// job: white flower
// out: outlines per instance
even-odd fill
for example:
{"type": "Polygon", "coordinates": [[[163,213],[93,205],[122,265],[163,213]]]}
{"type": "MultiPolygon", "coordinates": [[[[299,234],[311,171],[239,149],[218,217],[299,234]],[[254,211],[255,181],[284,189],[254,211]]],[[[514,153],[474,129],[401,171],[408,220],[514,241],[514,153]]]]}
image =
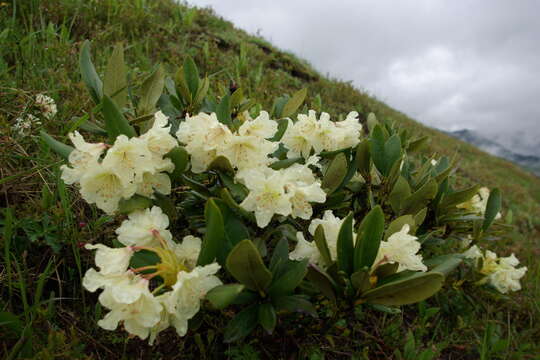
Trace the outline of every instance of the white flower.
{"type": "Polygon", "coordinates": [[[57,114],[57,107],[55,101],[50,97],[46,95],[42,94],[38,94],[37,96],[36,94],[35,104],[40,107],[42,111],[44,116],[48,119],[50,119],[55,115],[57,114]]]}
{"type": "Polygon", "coordinates": [[[161,313],[163,308],[159,301],[151,294],[148,288],[149,284],[148,280],[135,277],[129,285],[132,289],[132,292],[136,294],[135,299],[130,299],[130,301],[118,301],[114,296],[111,288],[107,287],[99,296],[100,303],[105,307],[111,310],[104,318],[98,321],[98,325],[104,329],[109,330],[115,330],[121,320],[126,331],[143,339],[147,338],[151,330],[161,320],[161,313]]]}
{"type": "Polygon", "coordinates": [[[281,172],[273,170],[269,168],[260,168],[243,171],[237,174],[237,178],[244,183],[249,190],[249,194],[240,205],[248,211],[254,211],[258,226],[262,228],[266,227],[271,220],[274,214],[278,214],[286,216],[291,214],[292,208],[290,200],[291,194],[285,191],[286,178],[281,172]]]}
{"type": "Polygon", "coordinates": [[[198,266],[189,272],[182,271],[178,272],[177,281],[173,286],[171,291],[159,296],[159,298],[165,309],[170,316],[170,322],[176,329],[179,336],[184,336],[188,328],[188,320],[195,316],[200,309],[200,301],[206,296],[207,292],[222,283],[214,274],[221,268],[216,262],[202,267],[198,266]]]}
{"type": "Polygon", "coordinates": [[[79,182],[90,166],[97,164],[99,159],[106,147],[105,143],[89,143],[85,141],[81,134],[77,131],[67,134],[75,147],[75,148],[69,155],[68,160],[71,167],[64,165],[61,167],[62,173],[62,180],[67,184],[71,184],[79,182]]]}
{"type": "Polygon", "coordinates": [[[171,182],[170,178],[167,174],[163,173],[157,173],[145,172],[142,177],[141,182],[137,183],[137,188],[136,193],[145,197],[154,198],[154,192],[157,191],[164,195],[169,195],[171,192],[171,182]]]}
{"type": "Polygon", "coordinates": [[[170,135],[170,130],[171,126],[167,126],[168,121],[168,117],[164,115],[160,110],[154,114],[154,122],[152,128],[148,130],[145,134],[141,135],[140,139],[145,140],[148,148],[152,154],[154,166],[158,171],[171,171],[174,169],[174,165],[171,160],[167,158],[162,157],[179,144],[174,137],[170,135]]]}
{"type": "Polygon", "coordinates": [[[80,190],[81,196],[90,204],[94,203],[102,210],[109,214],[114,213],[118,208],[118,204],[121,199],[130,197],[136,192],[136,185],[132,183],[125,184],[117,173],[117,170],[113,170],[100,164],[96,163],[86,169],[85,173],[80,180],[81,189],[80,190]]]}
{"type": "Polygon", "coordinates": [[[198,259],[201,248],[202,242],[200,238],[190,235],[186,235],[183,239],[181,244],[177,244],[175,243],[172,247],[175,254],[181,263],[191,269],[195,267],[198,259]]]}
{"type": "Polygon", "coordinates": [[[486,250],[483,256],[479,250],[474,252],[474,256],[477,258],[482,260],[482,268],[480,269],[480,273],[486,275],[485,277],[478,282],[478,284],[488,283],[500,292],[504,294],[510,291],[517,291],[521,289],[520,279],[524,276],[527,270],[527,267],[515,268],[520,263],[513,253],[509,256],[500,258],[493,252],[486,250]]]}
{"type": "Polygon", "coordinates": [[[291,196],[292,213],[291,214],[293,218],[299,217],[306,220],[310,219],[313,213],[311,202],[324,203],[326,200],[326,193],[322,190],[320,181],[316,179],[312,172],[307,165],[294,164],[282,171],[286,179],[286,190],[291,196]]]}
{"type": "Polygon", "coordinates": [[[86,244],[85,248],[90,250],[97,249],[95,256],[95,262],[100,270],[100,273],[105,275],[112,274],[122,273],[126,271],[133,253],[133,250],[129,247],[115,248],[111,248],[101,244],[91,245],[93,244],[86,244]]]}
{"type": "Polygon", "coordinates": [[[493,272],[488,275],[488,282],[496,288],[500,292],[504,294],[510,291],[517,291],[521,289],[520,279],[524,276],[527,270],[527,267],[515,268],[520,263],[513,253],[508,257],[499,258],[499,265],[493,272]]]}
{"type": "Polygon", "coordinates": [[[229,128],[225,125],[219,122],[215,113],[210,114],[200,113],[195,116],[186,116],[186,119],[180,124],[176,135],[179,141],[185,145],[185,149],[191,156],[192,171],[196,173],[200,173],[206,170],[209,164],[218,156],[218,149],[222,149],[225,143],[227,143],[233,135],[229,128]]]}
{"type": "Polygon", "coordinates": [[[268,155],[274,152],[279,147],[278,143],[272,142],[256,136],[246,135],[233,135],[223,146],[223,147],[217,150],[219,155],[225,156],[231,163],[231,165],[241,170],[244,169],[251,169],[267,165],[270,161],[268,155]]]}
{"type": "Polygon", "coordinates": [[[141,181],[144,172],[153,172],[155,168],[152,154],[148,148],[146,140],[134,137],[129,139],[124,135],[119,135],[116,139],[113,146],[109,149],[102,162],[104,166],[114,170],[121,179],[124,185],[132,184],[141,181]]]}
{"type": "Polygon", "coordinates": [[[238,134],[241,136],[253,136],[261,138],[266,139],[273,137],[276,132],[278,128],[277,122],[270,119],[268,112],[262,110],[259,115],[255,119],[251,119],[248,112],[244,112],[244,117],[247,120],[239,127],[238,134]]]}
{"type": "Polygon", "coordinates": [[[438,161],[434,159],[430,159],[432,160],[430,162],[432,166],[436,166],[438,163],[438,161]]]}
{"type": "Polygon", "coordinates": [[[31,130],[34,125],[41,125],[41,123],[38,118],[31,114],[28,114],[24,117],[22,117],[16,118],[15,123],[13,126],[13,130],[18,133],[19,136],[25,136],[29,134],[31,130]]]}
{"type": "Polygon", "coordinates": [[[154,232],[158,232],[160,236],[164,238],[167,242],[172,241],[172,235],[168,229],[169,223],[169,218],[163,213],[162,209],[154,205],[151,209],[138,210],[129,214],[128,219],[123,221],[120,227],[115,231],[118,236],[118,241],[127,246],[157,246],[160,244],[158,239],[155,237],[154,232]]]}
{"type": "Polygon", "coordinates": [[[297,232],[296,236],[297,238],[297,243],[295,249],[289,253],[289,258],[293,260],[298,260],[309,259],[309,263],[319,265],[323,265],[321,256],[315,242],[311,242],[306,240],[302,232],[297,232]]]}
{"type": "Polygon", "coordinates": [[[296,123],[290,121],[281,142],[287,147],[288,151],[287,156],[290,158],[301,156],[306,158],[310,155],[312,148],[316,154],[325,151],[332,151],[355,146],[359,143],[362,129],[362,126],[358,119],[358,112],[352,112],[347,115],[346,119],[340,122],[334,122],[330,120],[330,114],[322,112],[319,119],[317,119],[315,110],[309,110],[308,114],[299,114],[296,123]]]}
{"type": "Polygon", "coordinates": [[[423,264],[421,255],[416,253],[420,250],[421,244],[417,241],[417,237],[408,234],[410,228],[409,224],[405,224],[400,231],[393,234],[389,237],[387,241],[382,241],[380,245],[378,253],[374,263],[377,266],[384,263],[399,263],[398,272],[405,270],[422,271],[427,271],[427,267],[423,264]]]}
{"type": "Polygon", "coordinates": [[[464,258],[473,259],[479,259],[483,257],[483,256],[480,250],[477,245],[475,245],[471,247],[466,251],[462,254],[466,257],[464,258]]]}

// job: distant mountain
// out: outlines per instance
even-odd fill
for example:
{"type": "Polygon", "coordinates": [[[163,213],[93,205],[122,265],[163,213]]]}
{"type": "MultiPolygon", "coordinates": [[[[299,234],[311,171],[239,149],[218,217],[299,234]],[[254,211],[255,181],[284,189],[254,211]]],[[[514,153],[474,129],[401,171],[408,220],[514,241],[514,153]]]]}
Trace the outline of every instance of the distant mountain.
{"type": "Polygon", "coordinates": [[[524,154],[510,150],[496,141],[486,138],[471,130],[465,129],[451,132],[445,132],[449,135],[469,143],[493,155],[506,159],[519,165],[540,177],[540,156],[524,154]]]}

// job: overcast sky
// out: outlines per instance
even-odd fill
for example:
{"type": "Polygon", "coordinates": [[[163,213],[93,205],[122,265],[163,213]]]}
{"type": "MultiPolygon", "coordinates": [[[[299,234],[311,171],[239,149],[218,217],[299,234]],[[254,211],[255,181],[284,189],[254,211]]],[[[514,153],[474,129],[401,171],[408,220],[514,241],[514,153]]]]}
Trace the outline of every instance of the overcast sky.
{"type": "Polygon", "coordinates": [[[497,138],[508,146],[510,142],[540,145],[540,18],[540,1],[481,0],[467,1],[418,0],[414,1],[364,0],[323,1],[313,0],[227,0],[191,0],[192,5],[213,7],[218,14],[251,33],[258,33],[278,47],[293,52],[309,61],[320,72],[345,80],[352,80],[355,86],[374,95],[395,108],[428,125],[447,130],[472,129],[497,138]]]}

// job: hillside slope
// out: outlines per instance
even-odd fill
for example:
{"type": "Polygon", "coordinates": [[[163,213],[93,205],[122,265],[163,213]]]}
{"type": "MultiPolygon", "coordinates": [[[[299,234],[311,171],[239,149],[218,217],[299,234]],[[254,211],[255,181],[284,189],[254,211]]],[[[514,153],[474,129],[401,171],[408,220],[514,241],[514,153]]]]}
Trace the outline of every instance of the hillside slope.
{"type": "MultiPolygon", "coordinates": [[[[534,353],[535,339],[539,339],[537,299],[540,295],[538,256],[540,252],[537,233],[540,226],[540,179],[504,160],[487,154],[466,143],[423,125],[352,86],[350,82],[329,79],[316,72],[308,63],[276,48],[263,39],[245,33],[206,9],[196,9],[177,4],[172,0],[139,1],[97,0],[31,0],[24,2],[1,3],[0,9],[0,62],[0,140],[0,208],[10,208],[15,217],[14,229],[7,229],[8,210],[1,213],[4,237],[11,239],[20,287],[2,291],[2,307],[12,309],[11,299],[18,299],[27,291],[31,297],[45,289],[55,289],[46,296],[64,298],[55,303],[54,316],[48,307],[40,305],[43,310],[34,320],[35,340],[34,350],[75,354],[81,343],[85,344],[84,353],[103,358],[158,356],[185,351],[213,351],[220,348],[214,342],[215,331],[204,339],[188,339],[179,343],[165,342],[156,351],[133,339],[140,346],[126,348],[127,338],[118,333],[105,333],[95,327],[95,299],[80,288],[80,276],[88,267],[88,254],[79,251],[79,243],[110,237],[110,230],[100,231],[111,220],[92,211],[58,181],[57,171],[60,161],[35,136],[21,136],[13,129],[14,121],[31,110],[36,93],[46,93],[58,101],[58,116],[40,126],[64,141],[76,118],[91,110],[93,106],[78,72],[78,52],[83,40],[91,39],[94,62],[99,73],[103,73],[106,61],[115,43],[120,41],[126,45],[126,62],[130,68],[130,77],[135,82],[156,63],[161,63],[172,73],[188,53],[195,59],[202,73],[212,76],[214,90],[225,89],[232,83],[243,88],[249,97],[269,108],[274,97],[306,87],[309,92],[308,108],[318,108],[317,95],[322,101],[322,109],[334,116],[356,110],[365,118],[369,112],[395,120],[414,133],[429,135],[432,139],[427,152],[456,157],[459,161],[458,171],[466,183],[480,183],[491,188],[500,187],[504,195],[505,214],[512,210],[514,221],[521,235],[516,234],[495,246],[505,253],[515,252],[529,268],[523,292],[506,303],[495,296],[484,296],[478,308],[471,309],[474,299],[456,299],[455,308],[445,308],[437,299],[429,305],[451,315],[437,317],[437,326],[425,319],[425,323],[418,322],[406,313],[397,315],[373,313],[360,320],[366,327],[364,339],[349,339],[345,328],[334,329],[330,340],[324,335],[303,336],[302,331],[295,333],[299,338],[288,345],[325,352],[331,358],[343,356],[342,348],[366,349],[375,346],[378,356],[392,356],[394,348],[402,348],[407,330],[418,331],[417,348],[435,347],[446,358],[459,359],[476,358],[476,348],[482,344],[484,332],[492,331],[493,338],[507,340],[502,356],[519,359],[534,353]],[[454,314],[457,309],[470,309],[458,318],[454,314]],[[485,323],[495,323],[491,330],[485,323]]],[[[287,349],[264,338],[251,344],[227,348],[247,359],[251,350],[263,357],[280,357],[287,349]]],[[[7,256],[3,261],[4,266],[11,262],[7,242],[2,245],[7,256]]],[[[38,126],[32,129],[32,135],[37,135],[38,126]]],[[[24,314],[31,310],[25,304],[24,314]]],[[[410,307],[410,314],[418,310],[410,307]]],[[[220,324],[213,324],[218,331],[220,324]]]]}

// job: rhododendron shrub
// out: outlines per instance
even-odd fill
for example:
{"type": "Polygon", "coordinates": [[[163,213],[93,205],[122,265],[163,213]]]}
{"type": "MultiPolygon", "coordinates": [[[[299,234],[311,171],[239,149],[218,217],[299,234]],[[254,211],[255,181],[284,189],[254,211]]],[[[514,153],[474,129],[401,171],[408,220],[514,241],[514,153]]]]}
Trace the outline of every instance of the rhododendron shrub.
{"type": "MultiPolygon", "coordinates": [[[[478,246],[486,237],[501,238],[509,226],[501,222],[501,193],[477,186],[464,189],[454,188],[456,160],[416,155],[428,138],[414,136],[391,121],[352,111],[343,116],[310,110],[305,106],[307,90],[275,99],[274,106],[266,111],[243,95],[242,88],[224,94],[213,90],[208,78],[201,78],[191,57],[171,76],[158,66],[139,87],[131,86],[129,100],[122,46],[115,47],[103,81],[93,68],[87,41],[81,49],[81,73],[100,114],[78,122],[79,130],[70,133],[71,147],[42,132],[43,140],[68,161],[61,168],[63,182],[74,186],[87,203],[123,220],[108,244],[86,244],[87,250],[95,250],[95,267],[87,270],[82,283],[89,292],[101,291],[97,300],[109,311],[97,324],[107,330],[116,330],[120,323],[127,332],[153,343],[161,331],[173,326],[180,337],[187,334],[190,320],[206,309],[230,309],[235,315],[223,333],[225,342],[237,341],[259,327],[272,334],[279,316],[299,311],[317,317],[316,303],[325,297],[348,312],[351,305],[368,304],[397,306],[421,302],[442,289],[446,278],[456,267],[470,267],[472,284],[491,286],[502,293],[519,290],[526,270],[513,254],[502,258],[487,250],[482,252],[478,246]],[[101,136],[100,140],[89,142],[90,137],[101,136]]],[[[43,106],[52,106],[47,99],[41,99],[43,106]]]]}

